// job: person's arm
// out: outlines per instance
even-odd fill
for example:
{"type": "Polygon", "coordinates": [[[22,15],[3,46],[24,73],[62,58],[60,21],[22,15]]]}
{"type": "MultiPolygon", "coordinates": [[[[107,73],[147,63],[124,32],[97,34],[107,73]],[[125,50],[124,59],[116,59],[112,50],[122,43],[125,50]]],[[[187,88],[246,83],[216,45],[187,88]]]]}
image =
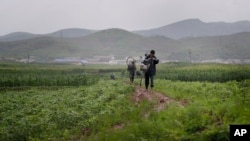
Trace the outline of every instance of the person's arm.
{"type": "Polygon", "coordinates": [[[158,64],[159,62],[159,58],[158,60],[155,56],[154,60],[154,64],[158,64]]]}

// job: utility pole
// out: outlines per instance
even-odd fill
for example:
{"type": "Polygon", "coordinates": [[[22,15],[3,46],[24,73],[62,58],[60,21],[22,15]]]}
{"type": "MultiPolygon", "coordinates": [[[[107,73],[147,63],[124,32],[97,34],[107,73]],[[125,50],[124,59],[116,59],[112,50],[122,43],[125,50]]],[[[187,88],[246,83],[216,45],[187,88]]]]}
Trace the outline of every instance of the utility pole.
{"type": "Polygon", "coordinates": [[[28,60],[27,62],[29,65],[30,60],[29,62],[30,56],[28,52],[27,59],[28,60]]]}
{"type": "Polygon", "coordinates": [[[189,54],[190,64],[192,62],[191,55],[191,50],[189,48],[189,54]]]}

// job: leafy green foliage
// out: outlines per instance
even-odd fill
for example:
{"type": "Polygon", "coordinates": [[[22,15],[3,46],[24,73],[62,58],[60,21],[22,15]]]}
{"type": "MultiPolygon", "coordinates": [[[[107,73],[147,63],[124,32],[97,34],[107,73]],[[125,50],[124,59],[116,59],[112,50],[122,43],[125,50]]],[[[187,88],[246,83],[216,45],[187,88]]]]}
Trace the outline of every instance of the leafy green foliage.
{"type": "Polygon", "coordinates": [[[203,64],[192,64],[184,63],[182,64],[167,64],[159,65],[154,90],[167,96],[174,100],[166,103],[166,108],[159,112],[155,111],[154,108],[156,103],[146,100],[142,101],[139,107],[130,99],[135,90],[135,86],[123,82],[129,78],[119,77],[114,80],[109,80],[109,74],[114,71],[116,75],[121,74],[123,77],[122,66],[114,66],[111,68],[103,66],[92,66],[88,68],[64,65],[58,65],[54,66],[46,65],[30,65],[26,66],[18,64],[12,65],[4,63],[0,69],[1,82],[0,97],[0,140],[107,140],[128,140],[133,141],[142,140],[163,141],[167,140],[176,141],[202,140],[207,141],[213,140],[224,141],[229,140],[229,124],[249,124],[250,110],[250,81],[246,72],[249,72],[249,66],[233,65],[203,64]],[[2,85],[9,80],[18,80],[14,85],[2,85]],[[163,76],[170,77],[167,81],[163,76]],[[54,83],[56,79],[59,83],[54,83]],[[222,75],[227,78],[221,78],[222,75]]]}
{"type": "Polygon", "coordinates": [[[167,63],[169,64],[164,64],[160,66],[156,77],[162,79],[172,80],[191,81],[199,81],[220,82],[224,82],[233,80],[240,81],[246,79],[250,79],[250,69],[249,65],[234,65],[230,64],[226,65],[218,64],[200,64],[180,63],[167,63]]]}
{"type": "MultiPolygon", "coordinates": [[[[0,140],[25,140],[34,139],[47,140],[59,138],[63,138],[66,139],[77,133],[84,134],[83,130],[95,125],[98,120],[103,116],[115,114],[117,110],[121,110],[125,104],[128,100],[126,95],[132,92],[133,88],[129,86],[124,86],[119,82],[107,82],[101,81],[96,84],[88,87],[85,86],[60,89],[56,91],[52,90],[40,90],[35,88],[25,91],[18,92],[14,91],[8,91],[0,94],[0,104],[1,102],[0,111],[0,140]]],[[[110,124],[115,121],[110,121],[110,124]]]]}
{"type": "Polygon", "coordinates": [[[22,69],[23,70],[18,70],[6,69],[0,70],[0,76],[1,78],[0,83],[0,87],[8,87],[29,86],[72,86],[89,85],[93,84],[97,82],[99,78],[96,74],[95,76],[88,74],[84,73],[84,70],[74,69],[68,71],[62,70],[39,70],[32,68],[30,70],[22,69]]]}
{"type": "Polygon", "coordinates": [[[154,88],[158,91],[164,93],[177,101],[173,103],[168,103],[167,108],[162,111],[158,112],[148,109],[147,113],[150,111],[149,117],[141,116],[140,120],[129,120],[129,124],[123,129],[110,132],[100,132],[89,140],[120,140],[124,141],[129,140],[133,141],[140,140],[165,141],[165,140],[178,141],[180,140],[185,141],[191,140],[198,141],[208,141],[212,140],[225,141],[229,140],[229,124],[245,124],[249,123],[249,119],[250,113],[249,107],[250,103],[249,94],[249,88],[250,82],[248,79],[241,82],[231,81],[224,83],[198,82],[187,82],[163,80],[159,79],[154,82],[158,85],[154,88]],[[179,105],[186,100],[187,102],[184,106],[179,105]]]}

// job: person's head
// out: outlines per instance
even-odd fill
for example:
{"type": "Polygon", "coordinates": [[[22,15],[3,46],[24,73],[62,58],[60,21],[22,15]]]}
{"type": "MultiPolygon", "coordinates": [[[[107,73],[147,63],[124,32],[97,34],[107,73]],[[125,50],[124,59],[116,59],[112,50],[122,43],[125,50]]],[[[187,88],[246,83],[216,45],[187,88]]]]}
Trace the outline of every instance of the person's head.
{"type": "Polygon", "coordinates": [[[153,57],[155,56],[155,51],[153,50],[150,51],[150,56],[153,57]]]}

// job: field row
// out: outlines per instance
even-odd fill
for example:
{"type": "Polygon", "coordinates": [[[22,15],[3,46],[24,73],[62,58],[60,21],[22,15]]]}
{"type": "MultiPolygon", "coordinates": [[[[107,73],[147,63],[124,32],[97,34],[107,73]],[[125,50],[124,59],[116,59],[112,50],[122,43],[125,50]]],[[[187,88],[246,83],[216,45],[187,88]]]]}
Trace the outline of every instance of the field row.
{"type": "Polygon", "coordinates": [[[91,136],[91,140],[95,140],[97,137],[101,140],[120,140],[124,141],[128,140],[133,141],[142,140],[163,141],[167,140],[176,141],[184,141],[188,140],[197,141],[209,141],[213,140],[220,141],[229,141],[229,126],[232,124],[249,124],[250,110],[250,80],[246,80],[241,82],[233,81],[229,81],[225,83],[197,82],[192,82],[172,81],[159,79],[155,81],[156,86],[155,90],[164,94],[170,97],[176,101],[186,101],[184,106],[177,105],[176,103],[168,103],[165,109],[159,112],[152,111],[147,107],[148,118],[142,115],[139,121],[128,120],[129,124],[122,129],[111,132],[99,132],[95,135],[91,136]]]}
{"type": "Polygon", "coordinates": [[[166,64],[160,65],[158,70],[157,73],[157,78],[170,80],[191,81],[198,81],[219,82],[225,82],[233,80],[239,81],[247,79],[250,79],[250,66],[248,65],[233,65],[213,64],[191,64],[185,63],[187,64],[177,63],[169,63],[171,64],[166,64]]]}
{"type": "Polygon", "coordinates": [[[65,140],[73,137],[80,138],[86,136],[91,128],[91,133],[101,127],[98,126],[110,126],[119,122],[120,117],[113,120],[109,119],[116,114],[129,113],[130,109],[125,105],[128,105],[127,95],[133,91],[133,87],[129,86],[124,86],[119,82],[109,81],[107,82],[101,81],[96,84],[88,87],[84,86],[79,87],[65,88],[57,90],[42,90],[35,88],[29,90],[17,92],[17,91],[0,92],[0,140],[6,140],[4,141],[13,140],[53,140],[59,138],[65,140]],[[96,122],[101,121],[105,116],[109,117],[103,122],[98,125],[96,122]]]}

